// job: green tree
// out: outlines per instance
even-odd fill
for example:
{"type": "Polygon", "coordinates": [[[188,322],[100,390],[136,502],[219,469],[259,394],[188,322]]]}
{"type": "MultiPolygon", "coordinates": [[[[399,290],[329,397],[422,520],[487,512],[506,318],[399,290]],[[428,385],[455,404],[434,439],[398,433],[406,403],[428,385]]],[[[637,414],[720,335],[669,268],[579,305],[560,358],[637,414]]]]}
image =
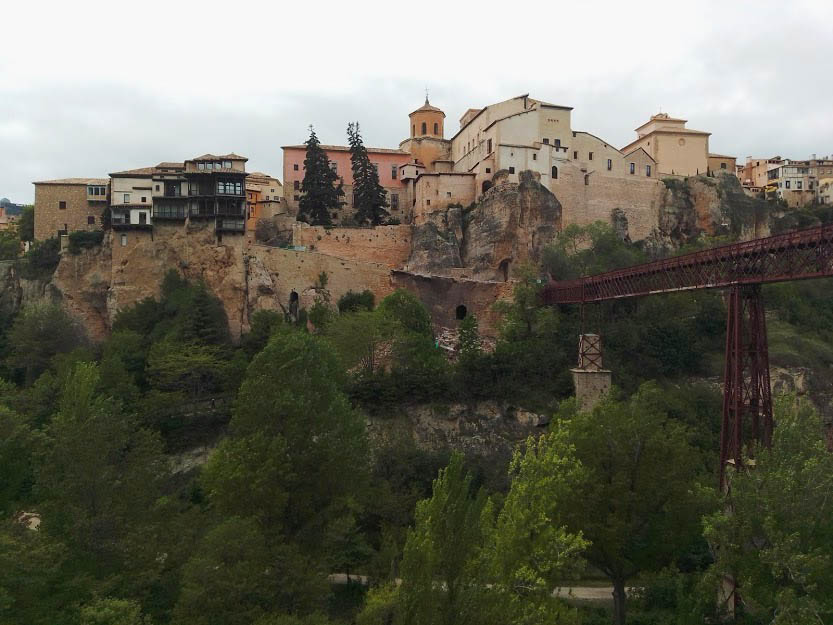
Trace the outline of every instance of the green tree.
{"type": "Polygon", "coordinates": [[[380,314],[384,315],[397,322],[407,331],[426,336],[432,336],[432,328],[430,315],[418,298],[411,293],[403,289],[398,289],[393,293],[387,296],[382,300],[377,308],[380,314]]]}
{"type": "Polygon", "coordinates": [[[560,519],[573,531],[580,531],[591,543],[586,552],[587,559],[610,579],[614,588],[614,625],[625,624],[625,584],[642,571],[658,570],[689,550],[701,535],[699,520],[710,501],[697,486],[704,467],[698,452],[689,442],[690,434],[684,426],[659,410],[661,390],[653,384],[645,384],[629,400],[619,401],[610,397],[600,403],[590,412],[572,414],[575,405],[569,401],[551,428],[559,435],[552,441],[560,446],[562,455],[574,454],[583,466],[582,479],[577,481],[568,500],[562,502],[560,519]]]}
{"type": "Polygon", "coordinates": [[[283,317],[279,312],[272,310],[258,310],[252,316],[250,327],[250,331],[241,337],[241,346],[249,359],[253,358],[267,343],[275,328],[281,325],[283,321],[283,317]]]}
{"type": "Polygon", "coordinates": [[[312,126],[310,126],[310,136],[306,142],[306,157],[304,163],[305,172],[301,187],[302,195],[299,202],[298,220],[307,222],[312,225],[332,225],[331,212],[338,209],[342,203],[340,195],[344,195],[340,185],[336,185],[338,178],[336,174],[330,167],[326,154],[323,150],[312,126]]]}
{"type": "Polygon", "coordinates": [[[69,352],[84,343],[83,329],[57,304],[33,304],[24,309],[16,318],[9,333],[10,355],[8,359],[11,365],[24,370],[26,383],[31,384],[48,366],[52,358],[57,354],[69,352]]]}
{"type": "Polygon", "coordinates": [[[22,211],[18,220],[18,234],[21,241],[34,241],[34,206],[24,206],[22,211]]]}
{"type": "Polygon", "coordinates": [[[573,533],[567,528],[565,515],[578,486],[582,483],[585,474],[564,431],[554,431],[535,439],[528,439],[524,453],[516,451],[510,466],[511,486],[499,515],[492,539],[494,547],[493,566],[503,588],[512,596],[541,600],[549,597],[553,589],[562,581],[576,576],[583,568],[582,553],[590,544],[579,533],[573,533]]]}
{"type": "Polygon", "coordinates": [[[180,343],[169,340],[165,340],[154,344],[149,352],[147,364],[147,378],[151,388],[168,392],[181,392],[193,399],[219,392],[222,387],[222,380],[225,367],[219,351],[216,347],[197,343],[180,343]]]}
{"type": "Polygon", "coordinates": [[[830,592],[833,579],[833,456],[826,448],[819,416],[808,402],[785,396],[777,402],[775,410],[777,426],[774,431],[772,449],[758,449],[754,466],[730,474],[730,493],[724,502],[723,510],[708,517],[705,523],[707,539],[716,547],[717,560],[712,570],[711,589],[726,575],[737,581],[741,603],[740,609],[752,623],[771,623],[777,625],[797,625],[807,623],[827,623],[833,621],[833,597],[830,592]]]}
{"type": "Polygon", "coordinates": [[[49,441],[37,474],[36,488],[43,514],[42,530],[66,543],[79,570],[108,580],[115,590],[121,585],[136,589],[153,579],[159,566],[157,549],[160,516],[165,512],[157,504],[161,491],[161,480],[167,468],[158,438],[145,430],[139,429],[120,411],[119,404],[108,397],[95,394],[100,385],[97,367],[91,364],[78,364],[63,386],[59,409],[48,428],[49,441]]]}
{"type": "Polygon", "coordinates": [[[361,311],[350,314],[339,315],[327,328],[326,337],[336,350],[347,370],[356,370],[362,375],[373,375],[383,367],[382,346],[392,340],[396,325],[387,317],[370,311],[361,311]]]}
{"type": "Polygon", "coordinates": [[[487,578],[480,564],[480,551],[483,543],[484,533],[481,520],[487,501],[484,491],[474,489],[471,475],[464,470],[462,455],[454,453],[447,468],[441,470],[433,485],[432,497],[417,504],[414,529],[408,532],[401,569],[402,583],[399,592],[399,608],[395,622],[402,625],[451,625],[467,623],[485,623],[484,612],[488,612],[487,578]]]}
{"type": "Polygon", "coordinates": [[[16,232],[12,230],[0,231],[0,260],[12,260],[16,258],[20,255],[20,251],[21,245],[20,240],[16,232]]]}
{"type": "MultiPolygon", "coordinates": [[[[202,481],[211,502],[222,515],[241,517],[253,544],[259,545],[240,557],[240,566],[250,567],[253,575],[264,575],[256,584],[265,584],[270,601],[263,603],[255,590],[241,598],[244,612],[257,609],[305,614],[320,608],[327,593],[326,575],[357,551],[355,522],[367,483],[367,443],[363,418],[350,406],[339,385],[343,373],[334,354],[319,338],[285,328],[276,332],[264,349],[253,359],[239,393],[230,428],[232,434],[222,442],[206,466],[202,481]],[[294,380],[292,385],[274,385],[275,376],[294,380]]],[[[203,603],[201,595],[215,592],[200,579],[190,587],[186,609],[180,601],[179,613],[192,615],[203,603]]],[[[188,565],[213,576],[216,558],[201,549],[188,565]],[[199,564],[200,559],[208,558],[208,564],[199,564]]],[[[234,611],[223,621],[222,615],[238,609],[232,604],[212,617],[219,620],[192,622],[232,622],[234,611]]],[[[230,540],[219,539],[204,548],[212,551],[230,540]]]]}
{"type": "Polygon", "coordinates": [[[388,217],[386,193],[380,183],[377,167],[370,160],[360,133],[359,122],[348,123],[347,132],[350,148],[353,185],[353,194],[356,211],[354,217],[357,224],[361,225],[368,224],[372,226],[380,225],[388,217]]]}
{"type": "Polygon", "coordinates": [[[143,615],[141,607],[136,601],[124,599],[107,598],[105,599],[98,599],[81,608],[80,615],[80,625],[152,625],[150,618],[143,615]]]}
{"type": "MultiPolygon", "coordinates": [[[[18,505],[29,498],[35,471],[35,461],[34,457],[39,450],[40,438],[29,426],[22,417],[7,407],[0,404],[0,476],[0,518],[6,518],[17,509],[18,505]]],[[[0,392],[5,390],[0,380],[0,392]]]]}

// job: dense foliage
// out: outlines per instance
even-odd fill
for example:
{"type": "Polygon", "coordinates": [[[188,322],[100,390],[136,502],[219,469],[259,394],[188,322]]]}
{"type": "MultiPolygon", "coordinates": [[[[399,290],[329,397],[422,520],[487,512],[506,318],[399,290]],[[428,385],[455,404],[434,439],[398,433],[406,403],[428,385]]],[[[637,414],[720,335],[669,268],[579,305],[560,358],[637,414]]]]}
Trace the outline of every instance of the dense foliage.
{"type": "MultiPolygon", "coordinates": [[[[833,615],[828,594],[833,553],[831,458],[823,443],[818,415],[794,399],[779,404],[774,449],[757,453],[755,469],[733,474],[729,500],[715,490],[721,397],[714,380],[722,355],[724,307],[719,294],[681,294],[599,306],[595,311],[544,307],[538,295],[547,275],[571,277],[644,260],[646,252],[598,224],[566,230],[546,253],[543,268],[520,268],[513,298],[500,306],[501,320],[494,343],[481,336],[483,320],[470,315],[460,322],[455,346],[442,344],[422,303],[408,291],[396,291],[376,304],[371,293],[348,293],[334,303],[327,274],[320,275],[311,308],[290,315],[264,310],[253,315],[239,343],[231,339],[224,305],[203,285],[169,271],[156,298],[145,299],[119,313],[108,340],[94,345],[60,306],[46,304],[22,310],[0,327],[0,623],[76,625],[326,625],[332,623],[374,625],[625,623],[690,625],[721,616],[715,602],[717,581],[731,575],[740,584],[741,616],[746,624],[828,622],[833,615]],[[510,463],[421,446],[397,418],[411,403],[429,403],[440,413],[454,401],[474,407],[479,400],[536,411],[550,418],[550,426],[518,446],[510,463]],[[569,374],[580,331],[601,331],[617,390],[589,412],[578,411],[569,374]],[[605,584],[616,592],[609,608],[578,606],[552,596],[552,588],[577,583],[605,584]],[[354,580],[359,574],[369,585],[332,583],[354,580]]],[[[833,364],[833,301],[826,281],[767,287],[773,358],[824,372],[833,364]]],[[[57,262],[57,240],[40,244],[18,263],[37,273],[52,270],[57,262]]]]}

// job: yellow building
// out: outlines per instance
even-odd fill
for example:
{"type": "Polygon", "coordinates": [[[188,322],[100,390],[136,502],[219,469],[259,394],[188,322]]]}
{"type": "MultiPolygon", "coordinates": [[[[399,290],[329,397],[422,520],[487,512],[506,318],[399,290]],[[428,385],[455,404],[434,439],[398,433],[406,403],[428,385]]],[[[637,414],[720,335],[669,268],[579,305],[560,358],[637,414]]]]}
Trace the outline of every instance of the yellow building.
{"type": "Polygon", "coordinates": [[[711,133],[685,128],[687,120],[674,118],[665,113],[659,113],[651,117],[649,121],[635,129],[639,138],[622,148],[622,152],[627,154],[640,147],[655,160],[659,174],[695,175],[708,173],[709,137],[711,133]]]}

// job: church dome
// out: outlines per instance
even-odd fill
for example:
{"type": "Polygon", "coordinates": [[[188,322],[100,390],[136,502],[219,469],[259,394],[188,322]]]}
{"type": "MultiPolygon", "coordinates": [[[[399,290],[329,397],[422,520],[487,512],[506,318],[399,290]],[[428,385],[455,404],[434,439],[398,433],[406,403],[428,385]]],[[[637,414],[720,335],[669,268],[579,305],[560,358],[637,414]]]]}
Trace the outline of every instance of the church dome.
{"type": "Polygon", "coordinates": [[[409,114],[411,122],[411,130],[410,134],[411,138],[424,137],[438,138],[442,139],[444,135],[444,123],[445,113],[440,109],[430,104],[426,95],[425,104],[409,114]]]}

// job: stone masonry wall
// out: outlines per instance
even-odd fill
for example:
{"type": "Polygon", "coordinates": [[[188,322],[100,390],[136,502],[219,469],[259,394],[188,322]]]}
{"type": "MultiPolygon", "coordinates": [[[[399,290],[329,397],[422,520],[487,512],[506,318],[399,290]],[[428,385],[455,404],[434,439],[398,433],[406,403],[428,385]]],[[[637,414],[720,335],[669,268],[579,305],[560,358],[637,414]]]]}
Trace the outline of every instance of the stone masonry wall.
{"type": "Polygon", "coordinates": [[[344,227],[328,228],[297,223],[293,227],[293,246],[306,246],[308,250],[348,260],[363,261],[380,264],[393,268],[401,268],[406,263],[411,252],[412,236],[412,227],[408,225],[378,226],[373,228],[350,228],[344,227]]]}
{"type": "Polygon", "coordinates": [[[360,292],[367,289],[373,292],[377,302],[395,290],[391,282],[390,269],[382,264],[342,259],[314,252],[304,252],[254,245],[249,248],[248,267],[248,307],[251,312],[261,309],[288,311],[290,298],[293,291],[299,295],[299,307],[309,309],[315,301],[315,287],[322,272],[328,275],[328,288],[333,306],[348,291],[360,292]]]}

